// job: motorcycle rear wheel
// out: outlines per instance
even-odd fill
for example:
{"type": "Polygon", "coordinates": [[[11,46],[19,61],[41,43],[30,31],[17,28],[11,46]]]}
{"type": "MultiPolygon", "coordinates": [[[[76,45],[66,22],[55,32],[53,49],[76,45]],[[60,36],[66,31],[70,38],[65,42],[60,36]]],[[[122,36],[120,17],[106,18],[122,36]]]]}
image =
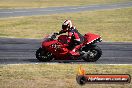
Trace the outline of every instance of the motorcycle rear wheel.
{"type": "Polygon", "coordinates": [[[85,52],[86,52],[82,57],[83,60],[87,62],[95,62],[100,58],[102,54],[102,49],[101,51],[100,47],[96,46],[92,46],[89,48],[85,48],[85,52]]]}
{"type": "Polygon", "coordinates": [[[39,61],[44,62],[51,61],[53,58],[51,53],[49,52],[48,52],[42,48],[39,48],[36,52],[36,57],[39,61]]]}

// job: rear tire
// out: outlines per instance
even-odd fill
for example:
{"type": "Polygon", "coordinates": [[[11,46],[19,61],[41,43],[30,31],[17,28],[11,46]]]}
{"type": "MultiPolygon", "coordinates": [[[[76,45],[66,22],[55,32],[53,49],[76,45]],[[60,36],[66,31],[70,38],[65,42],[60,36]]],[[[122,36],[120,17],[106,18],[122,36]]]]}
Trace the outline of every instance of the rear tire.
{"type": "Polygon", "coordinates": [[[85,51],[86,52],[82,57],[83,60],[89,62],[94,62],[98,60],[101,56],[102,54],[102,50],[99,48],[101,47],[99,47],[95,45],[96,46],[90,46],[87,48],[86,46],[85,51]]]}
{"type": "Polygon", "coordinates": [[[51,61],[53,58],[51,53],[46,51],[45,49],[41,48],[39,48],[36,52],[36,57],[39,61],[44,62],[51,61]]]}

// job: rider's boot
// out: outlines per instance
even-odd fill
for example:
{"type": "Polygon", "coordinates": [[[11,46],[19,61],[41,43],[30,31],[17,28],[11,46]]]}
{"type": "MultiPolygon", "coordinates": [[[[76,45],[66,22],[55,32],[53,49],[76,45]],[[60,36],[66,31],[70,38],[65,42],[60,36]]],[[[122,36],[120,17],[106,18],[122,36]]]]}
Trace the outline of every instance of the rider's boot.
{"type": "Polygon", "coordinates": [[[80,47],[80,45],[77,45],[75,48],[70,51],[70,54],[75,56],[79,56],[81,54],[77,51],[80,47]]]}

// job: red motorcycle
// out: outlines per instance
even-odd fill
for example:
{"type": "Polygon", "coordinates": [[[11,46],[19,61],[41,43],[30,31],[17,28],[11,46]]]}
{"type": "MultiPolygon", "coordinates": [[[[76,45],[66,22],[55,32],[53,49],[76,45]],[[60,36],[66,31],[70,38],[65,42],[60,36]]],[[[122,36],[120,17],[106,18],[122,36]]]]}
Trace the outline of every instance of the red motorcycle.
{"type": "MultiPolygon", "coordinates": [[[[39,48],[36,52],[36,57],[39,61],[48,62],[46,61],[57,60],[78,60],[83,59],[85,61],[90,62],[94,62],[96,61],[101,57],[102,53],[101,49],[96,44],[97,42],[101,42],[101,36],[95,34],[89,33],[88,33],[83,36],[82,36],[84,40],[82,42],[79,46],[78,50],[76,51],[80,53],[80,55],[73,55],[69,52],[74,48],[71,49],[71,48],[68,43],[67,41],[68,37],[67,35],[61,35],[57,38],[56,38],[58,34],[56,33],[54,33],[50,35],[46,37],[45,37],[42,43],[42,47],[39,48]]],[[[74,45],[73,43],[72,45],[74,45]]]]}

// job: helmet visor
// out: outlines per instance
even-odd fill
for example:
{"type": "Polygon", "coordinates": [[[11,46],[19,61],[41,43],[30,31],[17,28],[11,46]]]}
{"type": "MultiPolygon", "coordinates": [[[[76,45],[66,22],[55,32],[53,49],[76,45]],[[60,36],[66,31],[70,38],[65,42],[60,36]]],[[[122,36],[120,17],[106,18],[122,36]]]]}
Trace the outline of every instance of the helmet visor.
{"type": "Polygon", "coordinates": [[[66,25],[62,25],[62,29],[65,30],[69,27],[66,25]]]}

